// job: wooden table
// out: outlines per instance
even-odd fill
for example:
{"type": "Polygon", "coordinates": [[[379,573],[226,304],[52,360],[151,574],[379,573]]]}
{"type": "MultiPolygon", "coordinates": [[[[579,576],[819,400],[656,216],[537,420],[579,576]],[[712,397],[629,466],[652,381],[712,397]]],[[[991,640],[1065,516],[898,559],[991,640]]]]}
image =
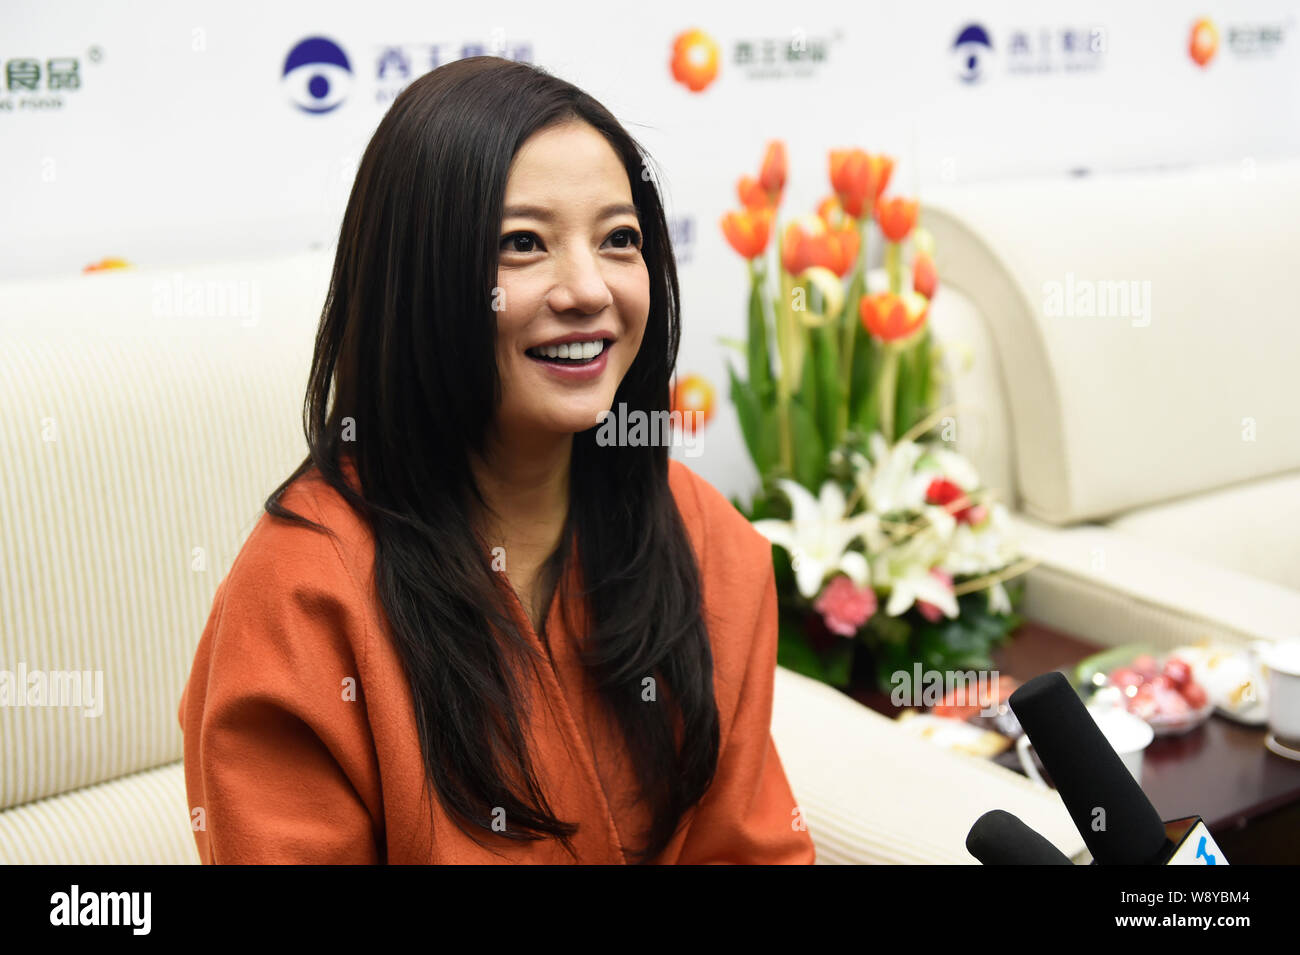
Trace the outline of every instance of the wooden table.
{"type": "MultiPolygon", "coordinates": [[[[1156,738],[1145,753],[1141,786],[1163,819],[1200,814],[1230,862],[1300,864],[1300,763],[1270,753],[1264,746],[1265,729],[1241,725],[1216,714],[1201,726],[1182,736],[1156,738]]],[[[1008,644],[992,654],[1001,674],[1023,682],[1039,674],[1075,664],[1103,647],[1031,622],[1022,625],[1008,644]]],[[[901,710],[891,704],[887,693],[851,687],[850,696],[891,718],[901,710]]],[[[1013,749],[995,758],[999,763],[1018,772],[1022,771],[1013,749]]]]}

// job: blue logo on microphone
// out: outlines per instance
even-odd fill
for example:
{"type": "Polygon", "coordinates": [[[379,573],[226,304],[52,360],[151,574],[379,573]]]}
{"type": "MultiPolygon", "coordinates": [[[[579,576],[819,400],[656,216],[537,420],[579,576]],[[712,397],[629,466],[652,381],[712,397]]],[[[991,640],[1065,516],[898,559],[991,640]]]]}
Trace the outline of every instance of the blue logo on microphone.
{"type": "Polygon", "coordinates": [[[310,37],[301,41],[289,52],[283,68],[282,81],[293,103],[303,111],[314,114],[322,114],[334,110],[344,101],[352,84],[352,70],[346,54],[338,44],[324,37],[310,37]]]}
{"type": "Polygon", "coordinates": [[[1205,858],[1207,865],[1217,865],[1216,857],[1212,854],[1206,852],[1207,837],[1201,836],[1199,843],[1196,858],[1205,858]]]}

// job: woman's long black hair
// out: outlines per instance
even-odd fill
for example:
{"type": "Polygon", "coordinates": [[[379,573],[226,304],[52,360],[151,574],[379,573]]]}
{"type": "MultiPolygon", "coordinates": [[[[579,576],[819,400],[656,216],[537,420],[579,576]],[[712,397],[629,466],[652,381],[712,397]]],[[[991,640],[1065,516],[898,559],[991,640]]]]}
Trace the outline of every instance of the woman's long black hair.
{"type": "MultiPolygon", "coordinates": [[[[470,471],[469,450],[480,452],[500,399],[493,295],[508,169],[517,151],[534,132],[577,119],[599,130],[623,162],[639,218],[650,285],[650,310],[640,349],[616,393],[614,408],[666,413],[680,335],[678,280],[662,202],[640,146],[602,105],[578,88],[534,66],[480,55],[446,64],[416,80],[396,98],[364,152],[343,220],[328,294],[319,326],[303,415],[309,455],[264,504],[270,515],[330,533],[334,532],[287,509],[278,500],[293,481],[313,468],[369,523],[375,542],[375,586],[412,691],[426,778],[457,826],[484,845],[487,833],[525,841],[555,837],[574,855],[571,837],[583,820],[560,820],[553,814],[527,751],[522,680],[536,660],[510,614],[474,515],[486,505],[470,471]],[[348,486],[340,457],[354,460],[361,493],[348,486]],[[505,831],[491,827],[497,807],[505,810],[505,831]]],[[[595,426],[573,436],[568,520],[543,577],[563,590],[571,536],[576,542],[584,593],[580,657],[609,714],[621,730],[652,822],[631,854],[636,862],[654,861],[711,784],[718,763],[719,721],[713,689],[713,662],[702,607],[698,565],[669,487],[666,445],[598,446],[595,426]],[[646,677],[655,679],[655,702],[643,698],[646,677]]]]}

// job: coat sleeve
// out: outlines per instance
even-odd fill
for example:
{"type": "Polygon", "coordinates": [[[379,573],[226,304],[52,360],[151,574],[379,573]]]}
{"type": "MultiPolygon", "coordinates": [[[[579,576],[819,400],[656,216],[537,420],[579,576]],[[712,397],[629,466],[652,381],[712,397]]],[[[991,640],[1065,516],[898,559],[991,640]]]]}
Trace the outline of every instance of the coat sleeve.
{"type": "Polygon", "coordinates": [[[814,845],[784,771],[770,730],[777,655],[777,597],[770,544],[740,518],[740,531],[758,557],[732,563],[761,570],[748,572],[750,593],[758,593],[756,618],[750,633],[744,633],[749,651],[732,728],[721,753],[713,785],[698,805],[678,861],[684,864],[732,863],[737,864],[812,864],[815,859],[814,845]]]}
{"type": "Polygon", "coordinates": [[[373,746],[364,709],[357,655],[364,656],[365,622],[355,587],[331,540],[319,532],[270,524],[264,514],[216,595],[180,705],[185,771],[192,830],[203,863],[376,863],[382,859],[373,819],[382,819],[373,746]]]}

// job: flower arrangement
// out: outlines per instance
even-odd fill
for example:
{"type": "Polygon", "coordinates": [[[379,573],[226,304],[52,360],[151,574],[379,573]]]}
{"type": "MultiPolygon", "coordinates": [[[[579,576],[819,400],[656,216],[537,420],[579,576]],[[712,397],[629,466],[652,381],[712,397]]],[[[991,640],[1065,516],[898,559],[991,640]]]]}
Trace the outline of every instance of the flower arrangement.
{"type": "Polygon", "coordinates": [[[728,362],[730,395],[761,484],[748,507],[732,501],[773,544],[781,616],[780,663],[843,688],[857,672],[882,687],[891,674],[919,662],[935,669],[991,668],[990,652],[1017,624],[1018,583],[1007,582],[1028,567],[1008,530],[1008,515],[964,458],[951,448],[956,421],[940,407],[943,366],[926,319],[938,285],[932,238],[918,224],[918,200],[886,194],[895,161],[854,148],[829,151],[830,193],[812,213],[777,222],[789,167],[784,142],[769,142],[758,177],[742,176],[736,186],[742,208],[723,215],[720,228],[729,243],[747,262],[750,285],[746,340],[727,342],[745,359],[745,378],[728,362]],[[868,270],[869,242],[882,241],[883,268],[868,270]]]}

